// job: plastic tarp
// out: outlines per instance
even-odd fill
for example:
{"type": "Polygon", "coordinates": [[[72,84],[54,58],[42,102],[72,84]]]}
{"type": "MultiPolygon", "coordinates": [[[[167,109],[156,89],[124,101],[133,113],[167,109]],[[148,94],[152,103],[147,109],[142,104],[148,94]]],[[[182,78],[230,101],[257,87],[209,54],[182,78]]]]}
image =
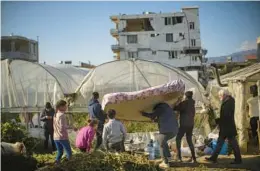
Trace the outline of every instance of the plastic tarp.
{"type": "Polygon", "coordinates": [[[76,89],[80,84],[84,77],[88,72],[87,70],[83,70],[75,67],[66,65],[55,67],[49,65],[34,63],[26,61],[20,60],[2,60],[1,63],[1,80],[2,78],[1,87],[1,108],[10,111],[15,108],[37,108],[44,107],[45,103],[48,102],[54,103],[58,100],[64,97],[65,94],[70,94],[74,93],[76,89]]]}
{"type": "Polygon", "coordinates": [[[165,64],[158,62],[154,61],[139,60],[124,60],[108,62],[98,66],[87,74],[77,91],[79,95],[78,100],[81,101],[85,99],[86,104],[91,97],[93,92],[95,91],[99,92],[101,100],[105,94],[117,92],[130,92],[137,91],[148,88],[160,85],[175,80],[181,79],[185,84],[185,90],[192,90],[194,93],[194,97],[196,101],[200,104],[200,102],[206,103],[207,101],[204,96],[204,88],[193,78],[187,73],[178,69],[165,64]]]}
{"type": "Polygon", "coordinates": [[[247,100],[251,95],[250,92],[250,86],[256,84],[259,79],[260,81],[260,63],[256,63],[256,64],[227,74],[220,77],[222,83],[225,83],[229,85],[226,87],[221,87],[217,84],[217,80],[214,80],[208,84],[207,90],[209,91],[209,98],[212,106],[219,111],[220,106],[220,102],[218,98],[218,91],[221,89],[228,89],[232,96],[234,97],[235,101],[235,120],[237,128],[239,140],[239,144],[242,152],[246,152],[247,150],[247,144],[249,139],[248,135],[249,121],[248,113],[246,112],[247,100]]]}

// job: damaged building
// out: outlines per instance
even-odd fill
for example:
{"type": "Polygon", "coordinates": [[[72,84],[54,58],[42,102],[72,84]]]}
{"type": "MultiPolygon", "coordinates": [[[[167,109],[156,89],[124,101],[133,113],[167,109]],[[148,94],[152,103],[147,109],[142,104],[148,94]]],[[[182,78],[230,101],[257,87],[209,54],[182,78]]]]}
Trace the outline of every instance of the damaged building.
{"type": "Polygon", "coordinates": [[[111,35],[117,39],[117,44],[110,46],[115,54],[114,58],[118,60],[133,58],[138,58],[146,60],[152,60],[166,63],[185,70],[197,70],[201,68],[202,64],[202,54],[200,34],[199,13],[199,7],[189,7],[183,8],[181,12],[167,13],[158,13],[144,12],[143,14],[129,15],[122,14],[109,17],[116,24],[116,28],[110,30],[111,35]]]}

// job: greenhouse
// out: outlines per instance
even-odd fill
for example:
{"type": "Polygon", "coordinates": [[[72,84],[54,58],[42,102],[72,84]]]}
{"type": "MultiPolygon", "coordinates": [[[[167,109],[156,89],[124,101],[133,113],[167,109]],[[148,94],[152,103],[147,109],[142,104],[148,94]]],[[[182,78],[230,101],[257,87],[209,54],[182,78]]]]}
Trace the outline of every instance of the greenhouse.
{"type": "Polygon", "coordinates": [[[250,86],[257,84],[259,85],[260,77],[260,63],[256,63],[256,64],[230,73],[222,76],[220,78],[221,82],[223,85],[223,87],[219,85],[217,80],[213,80],[213,81],[209,83],[207,89],[209,93],[209,98],[212,105],[215,109],[218,109],[220,105],[220,102],[218,98],[218,91],[221,89],[228,89],[231,94],[234,98],[236,102],[235,109],[235,119],[239,137],[239,142],[241,149],[241,151],[247,151],[247,144],[249,140],[248,133],[249,123],[249,119],[247,116],[246,107],[246,103],[247,99],[251,96],[250,93],[250,86]]]}
{"type": "Polygon", "coordinates": [[[23,111],[30,112],[37,112],[41,110],[44,106],[46,102],[51,102],[53,105],[58,100],[68,95],[73,94],[88,71],[68,65],[64,65],[52,66],[48,65],[29,62],[21,60],[6,60],[1,60],[1,76],[2,80],[1,87],[1,107],[3,112],[11,112],[18,113],[23,111]]]}
{"type": "Polygon", "coordinates": [[[206,100],[204,96],[204,89],[201,84],[188,74],[181,70],[165,64],[159,62],[143,60],[138,60],[134,59],[132,60],[124,60],[108,62],[98,66],[94,69],[88,73],[77,90],[78,97],[75,103],[76,104],[85,100],[86,106],[88,101],[92,96],[92,92],[96,91],[100,93],[100,99],[106,94],[116,92],[131,92],[140,90],[155,86],[161,85],[166,83],[172,80],[176,80],[180,79],[184,82],[185,86],[185,90],[192,90],[194,93],[194,97],[197,102],[201,102],[206,103],[206,100]]]}

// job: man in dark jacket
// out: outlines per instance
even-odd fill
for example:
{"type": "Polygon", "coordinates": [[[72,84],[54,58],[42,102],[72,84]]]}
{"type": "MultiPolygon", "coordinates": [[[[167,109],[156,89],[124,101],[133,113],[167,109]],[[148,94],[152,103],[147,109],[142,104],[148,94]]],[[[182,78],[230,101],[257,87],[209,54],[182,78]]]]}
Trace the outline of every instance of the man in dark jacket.
{"type": "Polygon", "coordinates": [[[208,161],[213,162],[217,162],[217,159],[226,138],[229,142],[232,147],[233,151],[234,151],[235,161],[230,164],[241,164],[242,162],[241,155],[237,140],[236,139],[237,134],[234,116],[235,108],[235,101],[233,97],[228,94],[230,93],[226,90],[220,90],[219,93],[219,97],[222,102],[220,112],[220,117],[218,121],[219,125],[220,133],[219,131],[219,136],[216,149],[215,150],[211,156],[212,157],[206,158],[204,158],[208,161]]]}
{"type": "Polygon", "coordinates": [[[186,139],[188,144],[191,151],[192,159],[191,161],[196,162],[196,159],[194,146],[192,140],[193,129],[194,125],[195,109],[195,101],[192,99],[193,93],[192,91],[188,91],[185,93],[186,99],[178,104],[178,103],[174,106],[174,110],[179,111],[180,113],[180,126],[179,131],[176,138],[176,143],[178,154],[178,158],[180,162],[182,162],[181,151],[181,141],[184,135],[186,134],[186,139]]]}
{"type": "Polygon", "coordinates": [[[55,112],[50,103],[48,101],[45,106],[45,110],[44,108],[40,115],[40,120],[44,122],[43,129],[44,127],[44,137],[45,135],[44,148],[47,149],[48,149],[49,137],[50,137],[52,145],[53,151],[57,150],[56,149],[55,144],[53,138],[53,117],[55,113],[55,112]]]}
{"type": "Polygon", "coordinates": [[[169,149],[169,147],[167,141],[175,137],[178,132],[178,124],[177,120],[176,115],[173,111],[171,107],[166,103],[158,103],[154,108],[153,112],[151,113],[149,113],[141,112],[143,116],[151,118],[154,121],[158,122],[159,134],[158,139],[160,146],[160,154],[164,161],[160,164],[160,167],[166,168],[169,167],[168,159],[172,157],[171,156],[169,149]]]}
{"type": "Polygon", "coordinates": [[[98,120],[98,125],[96,134],[97,138],[97,141],[95,149],[98,149],[102,143],[102,137],[104,125],[106,116],[105,115],[98,100],[99,98],[99,93],[97,92],[95,92],[91,95],[93,96],[91,100],[89,102],[88,108],[89,116],[91,120],[98,120]]]}

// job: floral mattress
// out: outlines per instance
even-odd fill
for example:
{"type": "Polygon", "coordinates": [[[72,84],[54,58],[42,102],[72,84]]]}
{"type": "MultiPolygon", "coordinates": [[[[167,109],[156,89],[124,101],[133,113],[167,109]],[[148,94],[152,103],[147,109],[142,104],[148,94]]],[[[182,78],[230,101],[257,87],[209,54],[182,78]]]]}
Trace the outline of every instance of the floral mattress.
{"type": "Polygon", "coordinates": [[[180,96],[182,96],[185,90],[185,83],[181,80],[175,80],[165,84],[161,85],[134,92],[122,92],[106,94],[103,98],[102,107],[106,113],[110,109],[114,109],[117,113],[116,117],[123,120],[142,121],[149,121],[149,119],[142,116],[140,112],[141,111],[151,112],[155,104],[162,102],[165,102],[171,105],[175,103],[180,96]]]}

